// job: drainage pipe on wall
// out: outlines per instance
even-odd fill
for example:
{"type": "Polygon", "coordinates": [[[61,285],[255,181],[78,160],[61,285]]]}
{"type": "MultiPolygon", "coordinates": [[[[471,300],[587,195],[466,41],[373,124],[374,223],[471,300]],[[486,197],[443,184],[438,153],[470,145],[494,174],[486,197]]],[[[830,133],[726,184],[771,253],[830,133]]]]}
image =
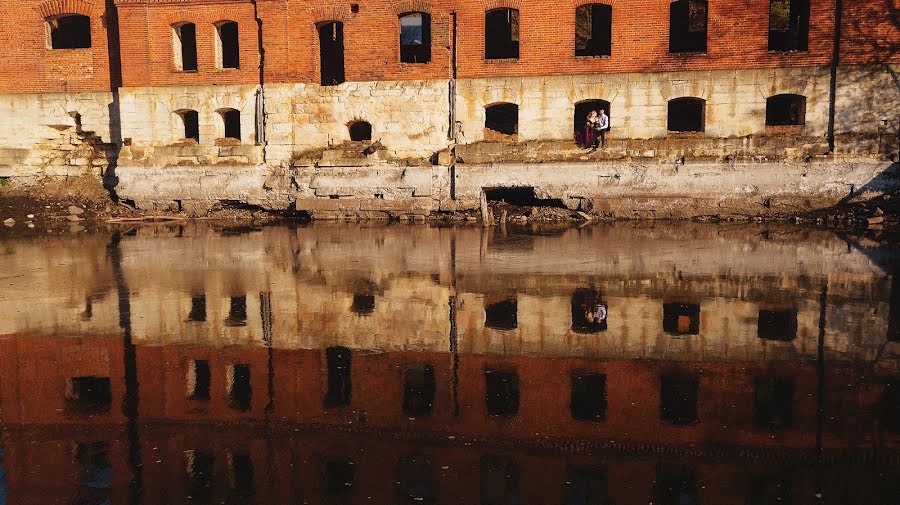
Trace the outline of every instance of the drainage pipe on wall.
{"type": "Polygon", "coordinates": [[[837,75],[840,58],[840,49],[843,0],[835,0],[834,23],[835,23],[834,30],[833,49],[830,70],[829,111],[827,133],[827,139],[829,147],[829,152],[834,153],[835,149],[835,133],[836,99],[837,75]]]}
{"type": "Polygon", "coordinates": [[[457,14],[455,11],[450,13],[451,47],[451,74],[449,84],[449,89],[448,138],[451,142],[450,154],[451,158],[449,169],[450,185],[449,183],[450,197],[452,200],[456,200],[456,156],[455,152],[456,146],[458,140],[456,122],[457,49],[457,14]]]}
{"type": "Polygon", "coordinates": [[[257,25],[257,31],[258,53],[259,60],[258,69],[259,69],[258,76],[259,87],[256,93],[255,110],[256,134],[256,143],[262,147],[262,162],[266,164],[266,137],[265,104],[264,88],[265,82],[265,51],[263,41],[263,22],[259,16],[257,0],[253,0],[254,18],[257,25]]]}

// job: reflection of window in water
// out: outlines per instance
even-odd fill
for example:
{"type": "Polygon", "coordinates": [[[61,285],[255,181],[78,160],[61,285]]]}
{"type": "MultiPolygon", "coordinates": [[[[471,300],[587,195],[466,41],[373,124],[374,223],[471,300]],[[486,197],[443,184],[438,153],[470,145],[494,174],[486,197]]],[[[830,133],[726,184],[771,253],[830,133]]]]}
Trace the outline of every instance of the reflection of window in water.
{"type": "Polygon", "coordinates": [[[195,322],[201,322],[206,321],[206,299],[205,295],[200,295],[198,296],[192,296],[191,301],[191,309],[188,316],[188,321],[195,322]]]}
{"type": "Polygon", "coordinates": [[[349,461],[327,461],[325,464],[325,485],[327,494],[331,496],[341,496],[349,493],[352,487],[354,479],[354,470],[353,463],[349,461]]]}
{"type": "Polygon", "coordinates": [[[226,378],[227,382],[229,406],[233,409],[240,411],[249,411],[251,407],[252,388],[250,377],[250,365],[246,364],[236,364],[229,367],[226,378]]]}
{"type": "Polygon", "coordinates": [[[399,484],[398,491],[398,503],[413,505],[418,504],[433,504],[437,503],[436,485],[433,466],[430,458],[420,455],[404,455],[399,458],[397,471],[399,484]]]}
{"type": "Polygon", "coordinates": [[[786,428],[791,426],[792,422],[794,387],[794,379],[789,377],[762,377],[755,380],[755,402],[754,423],[757,427],[772,428],[786,428]]]}
{"type": "Polygon", "coordinates": [[[403,405],[403,411],[406,416],[422,417],[431,415],[435,396],[435,389],[436,385],[433,366],[426,364],[409,365],[404,372],[403,378],[404,382],[403,405]]]}
{"type": "Polygon", "coordinates": [[[208,360],[191,360],[188,365],[187,383],[188,385],[188,397],[195,400],[210,400],[211,372],[208,360]]]}
{"type": "Polygon", "coordinates": [[[699,334],[700,328],[700,305],[692,303],[682,303],[675,302],[671,303],[664,303],[663,308],[663,328],[666,333],[673,335],[688,335],[699,334]]]}
{"type": "Polygon", "coordinates": [[[331,408],[350,405],[351,397],[351,351],[344,347],[330,347],[326,349],[327,373],[327,390],[324,402],[325,408],[331,408]]]}
{"type": "Polygon", "coordinates": [[[605,470],[597,468],[586,468],[568,467],[566,482],[567,486],[567,498],[566,505],[608,505],[612,503],[608,492],[609,485],[605,470]]]}
{"type": "Polygon", "coordinates": [[[750,472],[747,477],[747,490],[746,494],[747,500],[747,505],[790,505],[792,502],[792,494],[791,492],[792,484],[788,469],[784,469],[777,473],[765,472],[750,472]]]}
{"type": "Polygon", "coordinates": [[[655,505],[695,505],[699,504],[697,489],[696,469],[692,466],[681,465],[666,463],[659,463],[656,468],[655,478],[653,484],[653,498],[651,502],[655,505]]]}
{"type": "Polygon", "coordinates": [[[359,315],[370,315],[374,312],[375,306],[375,297],[371,294],[365,294],[357,293],[353,295],[351,311],[359,315]]]}
{"type": "Polygon", "coordinates": [[[502,457],[485,455],[481,458],[480,469],[480,491],[482,505],[512,505],[520,503],[519,494],[519,472],[518,465],[510,459],[502,457]]]}
{"type": "Polygon", "coordinates": [[[214,475],[214,456],[211,452],[203,450],[188,450],[184,451],[185,463],[185,471],[188,481],[189,494],[192,502],[204,503],[209,501],[211,497],[214,475]]]}
{"type": "Polygon", "coordinates": [[[226,326],[242,326],[246,325],[247,317],[247,311],[246,298],[245,294],[240,296],[233,296],[230,300],[230,305],[228,318],[225,321],[226,326]]]}
{"type": "Polygon", "coordinates": [[[894,275],[891,284],[891,291],[889,303],[889,314],[888,331],[887,340],[893,342],[900,342],[900,275],[894,275]]]}
{"type": "Polygon", "coordinates": [[[111,394],[110,379],[107,377],[88,377],[72,377],[67,382],[66,394],[65,395],[67,406],[70,411],[89,414],[95,414],[107,412],[111,404],[111,394]]]}
{"type": "Polygon", "coordinates": [[[900,434],[900,377],[894,377],[886,386],[881,395],[880,402],[880,420],[882,425],[885,430],[891,433],[900,434]]]}
{"type": "Polygon", "coordinates": [[[573,374],[571,378],[571,397],[570,408],[573,419],[579,420],[602,421],[605,417],[605,413],[607,405],[606,378],[605,374],[573,374]]]}
{"type": "Polygon", "coordinates": [[[113,471],[109,457],[109,444],[106,442],[88,442],[90,443],[78,442],[75,448],[75,459],[79,468],[79,482],[81,486],[94,489],[106,489],[110,487],[112,478],[113,471]]]}
{"type": "Polygon", "coordinates": [[[600,295],[596,291],[587,289],[579,289],[573,293],[571,301],[572,330],[581,333],[588,333],[605,331],[607,328],[607,318],[608,308],[606,303],[602,301],[600,295]]]}
{"type": "Polygon", "coordinates": [[[672,373],[661,376],[661,403],[660,416],[662,420],[675,425],[686,425],[698,421],[697,416],[698,380],[696,376],[679,373],[672,373]]]}
{"type": "Polygon", "coordinates": [[[486,397],[486,404],[487,414],[493,416],[512,416],[517,414],[519,406],[519,381],[517,372],[496,370],[485,370],[486,397]]]}
{"type": "Polygon", "coordinates": [[[511,330],[517,328],[517,300],[514,298],[510,298],[495,300],[494,297],[486,297],[484,301],[485,319],[484,327],[500,330],[511,330]]]}
{"type": "Polygon", "coordinates": [[[2,448],[0,448],[0,505],[4,505],[6,504],[8,484],[7,481],[7,473],[4,465],[3,464],[5,458],[5,454],[2,448]]]}
{"type": "Polygon", "coordinates": [[[237,451],[233,452],[229,451],[226,456],[228,473],[228,481],[230,489],[238,494],[243,495],[253,494],[255,490],[254,481],[254,467],[252,459],[248,453],[243,451],[237,451]]]}
{"type": "Polygon", "coordinates": [[[797,327],[797,309],[760,309],[758,321],[758,337],[767,340],[788,341],[792,340],[796,337],[797,327]]]}

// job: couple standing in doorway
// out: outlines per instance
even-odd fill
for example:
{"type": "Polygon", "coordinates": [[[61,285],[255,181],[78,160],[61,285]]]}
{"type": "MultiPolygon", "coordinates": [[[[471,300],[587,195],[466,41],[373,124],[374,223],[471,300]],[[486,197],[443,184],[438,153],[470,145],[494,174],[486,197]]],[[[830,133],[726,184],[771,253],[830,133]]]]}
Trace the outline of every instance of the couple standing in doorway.
{"type": "Polygon", "coordinates": [[[581,145],[585,148],[589,148],[593,151],[600,147],[605,147],[605,137],[609,127],[609,116],[606,115],[606,110],[600,107],[599,114],[597,110],[591,110],[587,115],[581,136],[581,145]]]}

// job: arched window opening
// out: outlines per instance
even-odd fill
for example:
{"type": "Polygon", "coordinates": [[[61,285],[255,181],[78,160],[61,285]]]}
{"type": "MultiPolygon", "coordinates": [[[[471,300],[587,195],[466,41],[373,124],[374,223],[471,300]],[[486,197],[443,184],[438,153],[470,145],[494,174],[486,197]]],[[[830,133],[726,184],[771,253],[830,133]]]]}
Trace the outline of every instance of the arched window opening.
{"type": "Polygon", "coordinates": [[[241,139],[240,111],[230,108],[220,110],[219,112],[222,118],[224,127],[224,138],[229,138],[239,140],[241,139]]]}
{"type": "Polygon", "coordinates": [[[371,124],[365,121],[355,121],[348,125],[348,128],[351,141],[372,141],[372,128],[371,124]]]}
{"type": "Polygon", "coordinates": [[[173,27],[173,41],[174,61],[177,69],[183,71],[197,71],[198,67],[197,60],[196,26],[192,23],[183,23],[173,27]]]}
{"type": "Polygon", "coordinates": [[[68,14],[48,19],[47,21],[50,33],[50,49],[68,49],[91,48],[91,38],[90,17],[77,14],[68,14]]]}
{"type": "Polygon", "coordinates": [[[199,115],[197,111],[193,110],[182,110],[177,112],[182,119],[184,128],[184,135],[182,138],[186,140],[192,140],[198,144],[200,140],[199,129],[199,115]]]}
{"type": "Polygon", "coordinates": [[[578,289],[573,294],[571,300],[571,317],[572,323],[571,330],[577,333],[592,333],[605,331],[607,328],[607,304],[602,300],[600,295],[597,291],[589,289],[578,289]]]}
{"type": "Polygon", "coordinates": [[[669,53],[702,53],[707,51],[707,0],[678,0],[670,3],[670,30],[669,53]]]}
{"type": "Polygon", "coordinates": [[[406,63],[428,63],[431,59],[431,19],[429,14],[416,12],[401,15],[399,19],[400,23],[400,61],[406,63]]]}
{"type": "Polygon", "coordinates": [[[805,125],[806,99],[803,95],[787,94],[781,94],[768,97],[766,103],[766,126],[780,126],[801,125],[805,125]]]}
{"type": "Polygon", "coordinates": [[[485,128],[500,135],[512,136],[518,134],[518,105],[509,103],[500,103],[491,105],[485,107],[485,128]]]}
{"type": "Polygon", "coordinates": [[[217,49],[219,64],[220,68],[226,69],[231,68],[239,68],[239,50],[238,23],[231,21],[227,21],[218,24],[216,28],[217,32],[217,49]]]}
{"type": "Polygon", "coordinates": [[[808,47],[809,21],[810,7],[809,0],[770,0],[769,26],[768,49],[772,51],[806,51],[808,47]]]}
{"type": "Polygon", "coordinates": [[[705,100],[698,98],[689,98],[677,98],[669,101],[668,106],[667,129],[673,132],[703,132],[705,129],[705,100]]]}
{"type": "Polygon", "coordinates": [[[611,54],[612,6],[604,4],[587,4],[576,8],[575,25],[575,56],[607,56],[611,54]]]}
{"type": "Polygon", "coordinates": [[[519,59],[519,11],[515,9],[503,8],[485,12],[485,59],[519,59]]]}
{"type": "Polygon", "coordinates": [[[345,79],[344,46],[343,23],[336,21],[322,24],[318,29],[320,52],[320,71],[321,85],[326,86],[337,85],[343,83],[345,79]]]}
{"type": "MultiPolygon", "coordinates": [[[[608,117],[611,116],[610,102],[600,99],[590,99],[576,103],[574,108],[573,125],[574,138],[577,144],[586,147],[592,147],[596,142],[597,133],[593,126],[587,127],[587,121],[588,117],[591,112],[595,112],[599,115],[602,110],[608,117]]],[[[611,118],[608,118],[607,123],[611,125],[611,118]]]]}

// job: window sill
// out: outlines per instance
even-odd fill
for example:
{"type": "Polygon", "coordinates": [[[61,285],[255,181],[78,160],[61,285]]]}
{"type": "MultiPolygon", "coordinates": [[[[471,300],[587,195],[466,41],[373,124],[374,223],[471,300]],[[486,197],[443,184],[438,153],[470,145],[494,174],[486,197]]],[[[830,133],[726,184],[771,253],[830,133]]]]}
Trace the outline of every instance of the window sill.
{"type": "Polygon", "coordinates": [[[668,52],[668,56],[681,57],[704,56],[708,56],[708,51],[683,51],[681,52],[668,52]]]}
{"type": "Polygon", "coordinates": [[[765,125],[765,133],[768,135],[791,135],[800,134],[805,130],[805,125],[765,125]]]}
{"type": "Polygon", "coordinates": [[[667,131],[667,138],[704,138],[706,133],[702,131],[667,131]]]}
{"type": "Polygon", "coordinates": [[[520,58],[485,58],[484,61],[486,63],[493,64],[498,63],[502,64],[503,63],[518,63],[520,58]]]}
{"type": "Polygon", "coordinates": [[[183,74],[194,74],[198,73],[198,70],[187,70],[177,69],[177,68],[173,70],[174,73],[183,74]]]}
{"type": "Polygon", "coordinates": [[[803,50],[796,49],[790,50],[785,50],[769,49],[766,51],[770,54],[778,55],[801,54],[809,54],[809,49],[803,50]]]}
{"type": "Polygon", "coordinates": [[[401,67],[406,66],[421,66],[428,65],[432,63],[431,61],[421,62],[406,62],[400,61],[399,64],[401,67]]]}
{"type": "Polygon", "coordinates": [[[575,55],[575,59],[578,60],[588,60],[603,59],[607,59],[611,58],[611,55],[607,54],[607,55],[600,54],[602,55],[575,55]]]}
{"type": "Polygon", "coordinates": [[[237,146],[241,145],[241,141],[238,139],[230,137],[226,137],[224,138],[219,138],[215,140],[215,145],[222,147],[228,147],[237,146]]]}
{"type": "Polygon", "coordinates": [[[216,67],[215,70],[219,72],[229,72],[236,71],[240,70],[240,67],[230,67],[226,68],[220,67],[216,67]]]}
{"type": "Polygon", "coordinates": [[[59,53],[65,53],[86,52],[90,52],[92,48],[91,47],[81,48],[54,48],[48,47],[47,50],[52,52],[59,53]]]}

